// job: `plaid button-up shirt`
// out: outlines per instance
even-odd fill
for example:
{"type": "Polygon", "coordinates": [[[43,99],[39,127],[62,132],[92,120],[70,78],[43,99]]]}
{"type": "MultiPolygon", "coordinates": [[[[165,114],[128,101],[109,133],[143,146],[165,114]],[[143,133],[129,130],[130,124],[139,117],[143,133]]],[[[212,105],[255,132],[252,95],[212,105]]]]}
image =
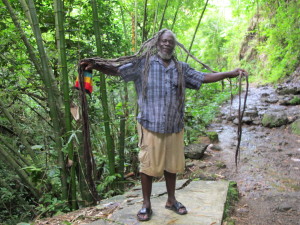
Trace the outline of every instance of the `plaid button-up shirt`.
{"type": "MultiPolygon", "coordinates": [[[[130,81],[134,81],[136,90],[138,97],[139,113],[137,119],[140,124],[145,128],[151,131],[159,133],[178,133],[183,129],[184,125],[183,116],[184,118],[184,103],[180,110],[178,106],[178,97],[177,93],[178,83],[178,72],[173,60],[168,67],[164,67],[162,60],[156,56],[152,56],[150,60],[150,66],[149,70],[146,97],[143,97],[142,83],[145,60],[143,60],[136,66],[131,63],[121,66],[119,69],[121,76],[126,82],[130,81]]],[[[185,88],[199,89],[203,81],[205,74],[195,70],[185,63],[181,62],[185,83],[185,88]]]]}

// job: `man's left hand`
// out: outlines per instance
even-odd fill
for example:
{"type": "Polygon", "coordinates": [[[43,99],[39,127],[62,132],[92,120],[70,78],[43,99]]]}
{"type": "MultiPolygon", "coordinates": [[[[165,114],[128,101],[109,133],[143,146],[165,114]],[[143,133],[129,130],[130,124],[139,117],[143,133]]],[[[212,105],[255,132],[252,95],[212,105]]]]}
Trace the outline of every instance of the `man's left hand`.
{"type": "Polygon", "coordinates": [[[237,68],[229,72],[229,78],[233,78],[238,76],[241,75],[245,77],[249,76],[248,75],[248,72],[246,70],[239,68],[237,68]]]}

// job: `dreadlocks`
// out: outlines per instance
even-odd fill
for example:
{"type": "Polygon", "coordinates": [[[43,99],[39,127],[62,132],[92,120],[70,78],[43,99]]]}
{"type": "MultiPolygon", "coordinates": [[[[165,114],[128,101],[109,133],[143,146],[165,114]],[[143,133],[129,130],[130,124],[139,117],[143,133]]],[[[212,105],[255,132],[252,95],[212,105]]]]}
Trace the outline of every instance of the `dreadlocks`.
{"type": "MultiPolygon", "coordinates": [[[[148,76],[150,65],[150,60],[151,56],[158,54],[158,50],[157,46],[161,36],[166,32],[170,32],[173,36],[175,40],[176,45],[182,49],[192,58],[196,61],[201,64],[207,69],[213,72],[215,72],[195,57],[180,43],[176,39],[175,34],[171,31],[167,29],[163,29],[158,32],[151,38],[144,42],[138,52],[133,55],[120,57],[115,59],[105,59],[97,57],[91,58],[87,58],[80,61],[80,63],[85,62],[89,63],[94,65],[94,68],[100,67],[104,68],[115,67],[119,67],[125,64],[130,63],[135,63],[138,67],[138,63],[141,59],[145,59],[145,64],[143,73],[142,84],[142,90],[143,98],[146,98],[148,78],[148,76]]],[[[185,84],[183,74],[182,63],[180,63],[174,53],[171,58],[174,62],[178,73],[178,90],[177,94],[179,107],[180,109],[183,105],[184,99],[184,92],[185,84]]]]}

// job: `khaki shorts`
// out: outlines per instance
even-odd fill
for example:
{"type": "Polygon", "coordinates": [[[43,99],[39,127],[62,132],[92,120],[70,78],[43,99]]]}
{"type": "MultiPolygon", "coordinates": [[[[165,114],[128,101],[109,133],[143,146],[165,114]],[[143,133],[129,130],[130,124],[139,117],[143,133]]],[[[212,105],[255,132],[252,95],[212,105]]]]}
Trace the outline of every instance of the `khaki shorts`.
{"type": "Polygon", "coordinates": [[[171,173],[182,173],[185,167],[184,148],[184,143],[183,139],[184,131],[178,132],[180,133],[163,134],[149,131],[143,127],[138,123],[139,144],[140,150],[139,154],[140,168],[140,172],[148,175],[157,177],[162,176],[165,170],[171,173]]]}

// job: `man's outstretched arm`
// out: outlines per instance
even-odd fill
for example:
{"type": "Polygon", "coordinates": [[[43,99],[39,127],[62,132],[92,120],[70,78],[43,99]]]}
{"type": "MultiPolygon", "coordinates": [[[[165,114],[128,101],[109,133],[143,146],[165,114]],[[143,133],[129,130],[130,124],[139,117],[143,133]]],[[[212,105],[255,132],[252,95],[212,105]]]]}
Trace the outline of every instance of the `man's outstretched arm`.
{"type": "Polygon", "coordinates": [[[88,62],[83,60],[80,62],[80,66],[82,66],[84,70],[97,70],[105,74],[109,75],[118,76],[120,75],[119,68],[118,66],[111,65],[102,63],[102,64],[95,63],[91,62],[88,62]]]}
{"type": "Polygon", "coordinates": [[[226,78],[233,78],[239,76],[241,73],[243,77],[244,76],[248,76],[248,73],[243,69],[238,68],[231,71],[226,72],[210,73],[205,74],[205,76],[203,82],[204,83],[211,83],[216,82],[222,80],[226,78]]]}

